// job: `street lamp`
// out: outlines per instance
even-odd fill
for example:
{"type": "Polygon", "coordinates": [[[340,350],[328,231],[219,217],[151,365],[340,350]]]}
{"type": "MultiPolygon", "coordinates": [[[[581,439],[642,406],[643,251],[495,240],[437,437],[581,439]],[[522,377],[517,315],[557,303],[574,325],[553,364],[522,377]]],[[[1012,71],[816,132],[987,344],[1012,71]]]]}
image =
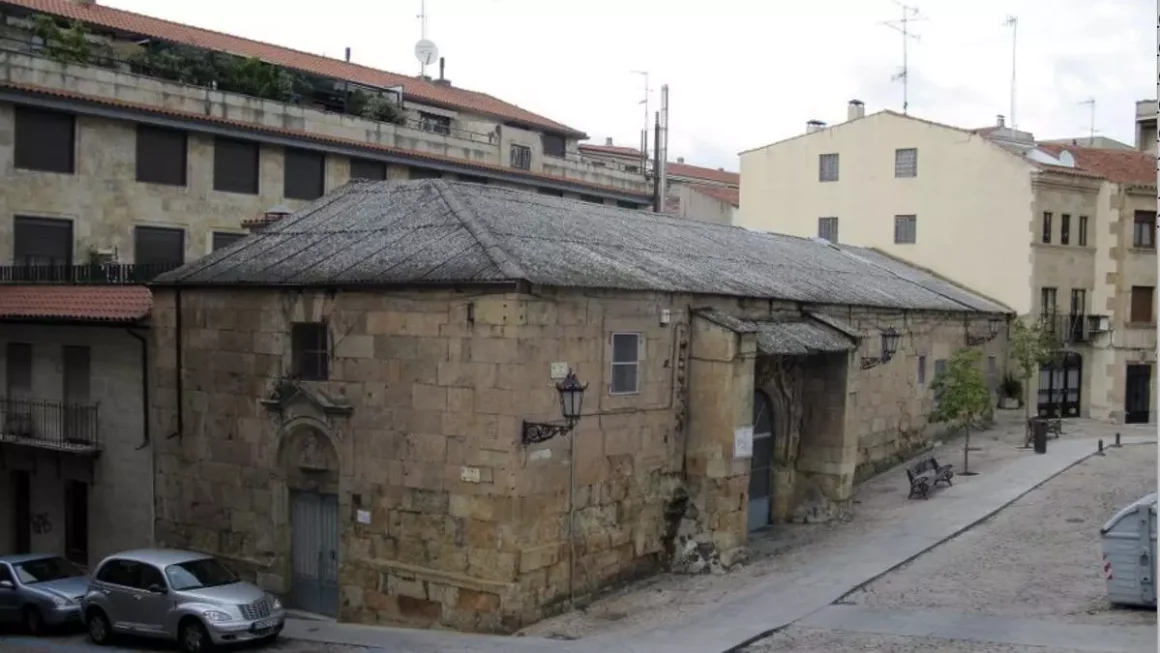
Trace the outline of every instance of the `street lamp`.
{"type": "Polygon", "coordinates": [[[860,362],[861,369],[869,369],[876,366],[890,361],[896,353],[901,335],[892,327],[888,327],[880,333],[880,355],[876,357],[863,357],[860,362]]]}
{"type": "Polygon", "coordinates": [[[563,424],[530,422],[525,420],[522,424],[521,442],[526,445],[545,441],[557,436],[571,432],[582,416],[583,395],[587,387],[587,383],[580,383],[573,371],[569,370],[567,376],[555,385],[560,397],[563,424]]]}

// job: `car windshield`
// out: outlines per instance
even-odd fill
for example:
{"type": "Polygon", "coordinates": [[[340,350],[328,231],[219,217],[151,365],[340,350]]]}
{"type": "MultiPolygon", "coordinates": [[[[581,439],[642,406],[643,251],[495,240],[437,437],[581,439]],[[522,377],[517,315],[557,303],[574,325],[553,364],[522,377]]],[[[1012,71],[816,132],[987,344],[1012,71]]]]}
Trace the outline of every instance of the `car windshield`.
{"type": "Polygon", "coordinates": [[[178,591],[211,587],[226,585],[238,582],[238,578],[231,570],[214,558],[205,558],[168,566],[165,570],[170,584],[174,591],[178,591]]]}
{"type": "Polygon", "coordinates": [[[16,575],[22,584],[28,585],[69,578],[84,576],[84,572],[72,563],[60,557],[49,557],[13,564],[16,575]]]}

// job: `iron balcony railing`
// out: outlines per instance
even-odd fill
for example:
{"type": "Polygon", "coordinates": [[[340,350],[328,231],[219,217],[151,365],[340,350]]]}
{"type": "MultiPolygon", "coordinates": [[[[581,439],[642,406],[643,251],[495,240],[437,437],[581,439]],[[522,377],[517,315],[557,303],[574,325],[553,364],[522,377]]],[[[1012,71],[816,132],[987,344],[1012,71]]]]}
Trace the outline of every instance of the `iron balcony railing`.
{"type": "Polygon", "coordinates": [[[1107,317],[1102,315],[1082,314],[1045,314],[1043,317],[1045,329],[1056,336],[1065,343],[1082,343],[1089,342],[1096,335],[1107,331],[1107,317]]]}
{"type": "Polygon", "coordinates": [[[161,274],[180,267],[181,263],[137,264],[122,264],[90,263],[77,265],[18,265],[0,266],[0,283],[11,284],[90,284],[94,285],[115,284],[139,284],[148,283],[161,274]]]}
{"type": "Polygon", "coordinates": [[[100,450],[98,426],[98,405],[94,403],[79,403],[22,398],[0,398],[0,442],[12,443],[62,451],[73,451],[83,453],[94,453],[100,450]]]}

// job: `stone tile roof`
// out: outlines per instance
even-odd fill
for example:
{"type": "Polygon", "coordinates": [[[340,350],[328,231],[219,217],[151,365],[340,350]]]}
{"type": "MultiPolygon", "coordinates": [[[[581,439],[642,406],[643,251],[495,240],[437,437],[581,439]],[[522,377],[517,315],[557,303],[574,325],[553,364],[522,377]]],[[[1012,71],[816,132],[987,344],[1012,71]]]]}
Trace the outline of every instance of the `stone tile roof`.
{"type": "Polygon", "coordinates": [[[370,182],[357,180],[255,234],[157,279],[158,285],[233,286],[313,286],[531,283],[544,286],[658,291],[778,299],[811,303],[955,311],[1010,312],[998,303],[866,249],[667,216],[477,184],[432,180],[370,182]]]}
{"type": "Polygon", "coordinates": [[[757,333],[757,348],[761,353],[773,355],[807,355],[819,353],[851,351],[857,347],[852,337],[831,327],[827,324],[808,316],[790,320],[750,320],[742,319],[714,309],[701,309],[694,312],[699,316],[738,333],[757,333]]]}
{"type": "Polygon", "coordinates": [[[425,160],[469,168],[501,172],[506,175],[526,178],[531,181],[544,180],[573,185],[578,187],[597,188],[631,197],[648,198],[650,194],[574,178],[521,170],[509,167],[415,150],[406,149],[368,141],[343,138],[314,132],[252,123],[218,116],[186,112],[147,104],[143,104],[26,84],[0,80],[0,89],[9,89],[32,95],[86,102],[101,106],[109,106],[157,116],[169,117],[191,122],[225,126],[254,132],[294,138],[311,142],[358,148],[371,152],[383,152],[421,161],[425,160]]]}
{"type": "Polygon", "coordinates": [[[1155,184],[1157,177],[1156,159],[1155,155],[1134,150],[1126,150],[1107,148],[1090,148],[1039,142],[1039,147],[1055,156],[1064,150],[1072,155],[1078,169],[1104,178],[1115,183],[1136,184],[1155,184]]]}
{"type": "Polygon", "coordinates": [[[143,286],[75,286],[13,285],[0,287],[0,320],[49,320],[91,322],[115,322],[126,323],[139,321],[147,317],[152,307],[152,295],[149,289],[143,286]]]}
{"type": "Polygon", "coordinates": [[[487,94],[450,86],[438,85],[419,78],[402,75],[323,56],[105,6],[96,2],[84,3],[71,0],[3,0],[0,4],[14,6],[131,34],[253,58],[306,72],[381,88],[403,85],[405,97],[411,97],[421,102],[463,110],[586,138],[582,132],[487,94]]]}
{"type": "MultiPolygon", "coordinates": [[[[732,186],[740,186],[740,173],[670,161],[667,165],[667,173],[671,176],[676,176],[715,182],[732,186]]],[[[593,152],[639,159],[641,155],[639,149],[624,146],[604,145],[581,143],[578,148],[583,152],[593,152]]]]}

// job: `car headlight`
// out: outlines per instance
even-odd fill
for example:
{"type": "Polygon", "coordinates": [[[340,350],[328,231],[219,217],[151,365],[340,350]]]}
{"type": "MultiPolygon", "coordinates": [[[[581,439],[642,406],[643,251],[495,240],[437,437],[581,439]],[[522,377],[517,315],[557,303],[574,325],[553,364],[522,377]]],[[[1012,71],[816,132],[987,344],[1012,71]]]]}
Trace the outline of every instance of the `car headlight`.
{"type": "Polygon", "coordinates": [[[69,606],[73,602],[69,599],[61,596],[54,595],[52,598],[54,605],[58,607],[65,607],[69,606]]]}
{"type": "Polygon", "coordinates": [[[272,602],[272,609],[275,610],[279,610],[283,607],[279,599],[273,597],[272,602]]]}
{"type": "Polygon", "coordinates": [[[225,612],[214,610],[202,612],[205,619],[211,622],[225,622],[233,620],[232,616],[225,612]]]}

